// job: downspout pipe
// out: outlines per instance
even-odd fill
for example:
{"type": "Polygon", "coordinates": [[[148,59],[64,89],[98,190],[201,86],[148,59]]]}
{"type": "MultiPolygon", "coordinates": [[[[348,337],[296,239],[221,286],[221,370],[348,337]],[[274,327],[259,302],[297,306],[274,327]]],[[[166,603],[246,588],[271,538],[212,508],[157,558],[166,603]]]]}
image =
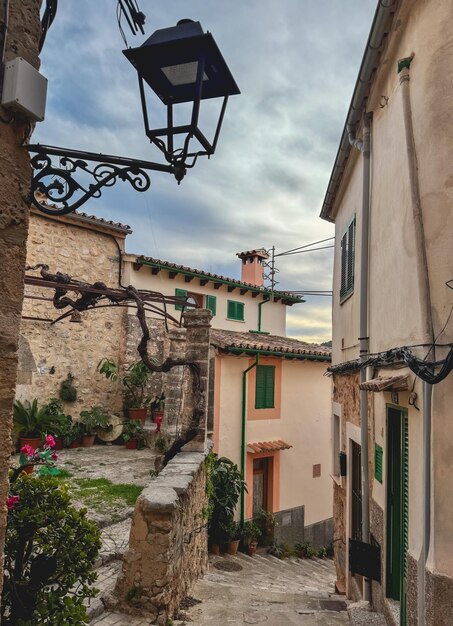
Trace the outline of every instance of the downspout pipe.
{"type": "MultiPolygon", "coordinates": [[[[432,315],[430,286],[423,218],[418,172],[418,166],[415,142],[410,94],[410,66],[414,56],[399,60],[398,64],[399,80],[401,85],[407,156],[411,194],[416,255],[416,263],[422,323],[422,343],[434,344],[435,339],[432,315]]],[[[423,480],[423,523],[422,544],[419,563],[418,578],[419,582],[418,597],[418,624],[424,626],[425,620],[426,568],[430,545],[431,529],[431,473],[432,453],[431,449],[432,429],[432,402],[433,386],[423,381],[423,463],[422,468],[423,480]]]]}
{"type": "MultiPolygon", "coordinates": [[[[369,243],[370,186],[371,170],[371,143],[370,139],[371,131],[371,114],[364,112],[363,117],[363,124],[362,139],[356,139],[355,130],[352,126],[348,126],[348,135],[351,145],[362,152],[363,169],[362,178],[361,244],[360,261],[360,291],[359,314],[359,329],[360,357],[363,362],[369,353],[368,308],[369,243]]],[[[369,543],[370,539],[369,488],[368,419],[368,395],[366,390],[360,388],[360,416],[361,450],[362,502],[362,541],[369,543]]],[[[370,600],[370,584],[368,581],[364,587],[364,600],[370,600]]],[[[367,377],[366,367],[362,367],[360,371],[360,383],[366,382],[367,377]]]]}
{"type": "MultiPolygon", "coordinates": [[[[245,480],[245,444],[246,432],[247,384],[247,374],[259,364],[259,354],[255,354],[255,362],[243,371],[242,376],[242,405],[241,438],[241,477],[244,482],[245,480]]],[[[245,490],[242,484],[240,496],[240,525],[243,529],[245,518],[245,490]]]]}

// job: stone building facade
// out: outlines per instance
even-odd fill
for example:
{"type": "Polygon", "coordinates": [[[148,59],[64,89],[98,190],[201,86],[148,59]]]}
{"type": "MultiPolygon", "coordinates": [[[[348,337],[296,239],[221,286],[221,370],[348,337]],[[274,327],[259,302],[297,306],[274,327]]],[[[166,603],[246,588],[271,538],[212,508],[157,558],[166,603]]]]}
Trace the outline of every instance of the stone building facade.
{"type": "MultiPolygon", "coordinates": [[[[21,337],[34,359],[35,369],[30,378],[20,378],[25,384],[18,384],[16,397],[20,400],[38,398],[40,404],[58,396],[61,383],[70,373],[74,378],[74,385],[77,390],[77,401],[65,404],[65,410],[76,419],[80,411],[97,404],[108,406],[111,411],[121,411],[122,401],[119,385],[107,380],[97,372],[97,366],[101,358],[105,357],[123,363],[126,352],[127,309],[112,307],[83,312],[80,323],[73,323],[67,318],[54,324],[50,324],[65,311],[55,309],[51,301],[55,290],[26,285],[21,326],[21,337]]],[[[126,226],[91,217],[84,214],[73,214],[63,217],[46,216],[32,209],[27,252],[27,266],[33,266],[39,263],[47,264],[51,272],[60,272],[68,274],[74,279],[89,283],[100,281],[113,288],[119,286],[121,279],[121,255],[124,249],[125,238],[130,229],[126,226]]],[[[28,270],[27,275],[39,276],[39,271],[28,270]]],[[[19,371],[26,365],[20,364],[19,371]]],[[[133,351],[131,345],[130,349],[131,359],[133,351]]]]}

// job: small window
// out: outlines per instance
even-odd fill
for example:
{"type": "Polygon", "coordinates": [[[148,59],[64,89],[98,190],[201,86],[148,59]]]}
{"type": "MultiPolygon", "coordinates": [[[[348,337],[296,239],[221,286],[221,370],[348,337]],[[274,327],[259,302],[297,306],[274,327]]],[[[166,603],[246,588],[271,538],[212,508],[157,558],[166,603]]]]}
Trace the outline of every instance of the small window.
{"type": "Polygon", "coordinates": [[[342,237],[341,242],[341,274],[340,297],[340,302],[348,296],[354,291],[354,276],[355,254],[356,224],[355,215],[342,237]]]}
{"type": "Polygon", "coordinates": [[[206,295],[206,297],[205,308],[211,311],[212,315],[215,316],[216,314],[216,296],[210,295],[206,295]]]}
{"type": "Polygon", "coordinates": [[[275,366],[266,366],[258,365],[256,368],[255,401],[255,409],[263,409],[274,408],[274,398],[275,376],[275,366]]]}
{"type": "MultiPolygon", "coordinates": [[[[175,291],[175,297],[182,298],[186,298],[188,294],[186,290],[176,288],[175,291]]],[[[179,311],[183,310],[184,307],[182,305],[176,304],[175,307],[176,310],[179,311]]]]}
{"type": "Polygon", "coordinates": [[[227,318],[233,320],[244,321],[244,303],[235,301],[227,300],[227,318]]]}
{"type": "Polygon", "coordinates": [[[382,484],[383,480],[382,472],[383,466],[383,451],[382,447],[375,443],[375,476],[376,480],[382,484]]]}
{"type": "Polygon", "coordinates": [[[313,478],[321,477],[321,464],[314,464],[313,467],[313,478]]]}

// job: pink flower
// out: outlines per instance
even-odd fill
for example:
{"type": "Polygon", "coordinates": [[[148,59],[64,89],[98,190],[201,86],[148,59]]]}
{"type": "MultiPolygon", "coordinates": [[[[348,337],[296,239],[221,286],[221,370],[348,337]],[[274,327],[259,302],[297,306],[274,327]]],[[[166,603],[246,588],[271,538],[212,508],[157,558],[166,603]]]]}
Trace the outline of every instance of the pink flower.
{"type": "Polygon", "coordinates": [[[34,450],[28,443],[21,448],[21,452],[27,456],[33,456],[34,454],[34,450]]]}
{"type": "Polygon", "coordinates": [[[7,508],[10,509],[12,508],[19,502],[20,498],[18,495],[12,495],[7,498],[6,503],[7,508]]]}
{"type": "Polygon", "coordinates": [[[55,440],[53,436],[51,435],[47,435],[46,438],[46,444],[50,447],[52,448],[55,447],[55,440]]]}
{"type": "Polygon", "coordinates": [[[58,458],[58,454],[54,453],[51,456],[52,460],[56,461],[58,458]]]}

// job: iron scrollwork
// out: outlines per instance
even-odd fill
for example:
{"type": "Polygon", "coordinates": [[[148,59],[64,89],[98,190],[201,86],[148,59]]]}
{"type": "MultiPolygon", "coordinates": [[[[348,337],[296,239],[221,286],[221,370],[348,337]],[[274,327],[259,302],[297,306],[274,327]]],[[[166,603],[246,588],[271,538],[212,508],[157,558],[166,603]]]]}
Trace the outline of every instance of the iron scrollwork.
{"type": "Polygon", "coordinates": [[[74,211],[91,198],[97,198],[101,196],[102,188],[112,186],[119,180],[127,182],[137,191],[142,192],[149,190],[151,183],[147,170],[160,171],[172,173],[177,177],[181,174],[172,166],[108,155],[77,151],[37,144],[27,146],[29,152],[34,153],[31,164],[35,173],[31,183],[31,201],[34,206],[44,213],[51,215],[65,215],[74,211]],[[53,161],[52,157],[59,157],[58,164],[53,161]],[[94,167],[89,162],[97,163],[94,167]]]}

